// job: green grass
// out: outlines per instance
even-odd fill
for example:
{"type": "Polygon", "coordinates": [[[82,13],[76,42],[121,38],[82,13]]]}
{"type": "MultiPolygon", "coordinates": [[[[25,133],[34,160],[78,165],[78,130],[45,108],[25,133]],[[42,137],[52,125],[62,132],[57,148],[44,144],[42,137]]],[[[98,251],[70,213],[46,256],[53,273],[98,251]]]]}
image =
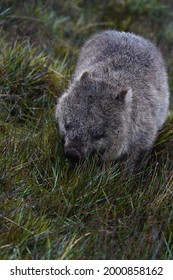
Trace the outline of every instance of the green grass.
{"type": "Polygon", "coordinates": [[[27,124],[19,128],[8,125],[1,126],[1,139],[3,138],[1,145],[1,171],[3,175],[1,179],[1,212],[0,216],[1,224],[0,254],[2,259],[6,258],[15,259],[48,259],[52,258],[83,259],[91,258],[112,259],[172,258],[172,240],[173,216],[172,193],[173,189],[172,156],[173,132],[172,128],[173,120],[169,120],[164,130],[161,134],[147,164],[142,172],[133,177],[125,178],[117,165],[110,163],[100,166],[96,160],[87,161],[78,166],[74,166],[63,158],[60,142],[54,126],[53,115],[49,120],[45,119],[45,123],[41,126],[31,127],[27,124]],[[164,150],[165,156],[161,156],[164,150]]]}
{"type": "MultiPolygon", "coordinates": [[[[145,1],[146,5],[141,5],[139,1],[120,1],[116,7],[112,1],[108,1],[106,9],[103,1],[95,1],[85,4],[81,1],[65,2],[53,1],[31,1],[29,5],[24,1],[1,1],[0,14],[0,23],[2,27],[0,43],[0,192],[0,259],[173,259],[173,117],[170,115],[158,137],[154,147],[144,167],[138,174],[131,176],[124,176],[123,166],[119,163],[110,163],[99,164],[97,158],[87,159],[80,165],[74,165],[64,158],[61,142],[57,129],[54,115],[56,99],[69,82],[79,48],[88,35],[103,28],[115,28],[134,31],[135,22],[141,22],[140,33],[154,39],[162,47],[168,66],[170,81],[170,88],[172,92],[172,71],[173,67],[171,35],[166,28],[172,25],[171,16],[165,6],[154,1],[145,1]],[[158,24],[158,13],[162,22],[158,24]],[[147,16],[148,26],[144,27],[147,16]]],[[[137,24],[135,32],[139,32],[137,24]]]]}

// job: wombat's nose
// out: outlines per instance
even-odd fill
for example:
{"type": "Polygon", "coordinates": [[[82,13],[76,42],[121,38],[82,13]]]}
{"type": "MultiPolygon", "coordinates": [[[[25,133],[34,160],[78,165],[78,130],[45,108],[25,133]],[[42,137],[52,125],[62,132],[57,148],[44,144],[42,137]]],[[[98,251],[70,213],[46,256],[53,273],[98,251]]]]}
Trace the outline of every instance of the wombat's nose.
{"type": "Polygon", "coordinates": [[[80,155],[79,151],[73,148],[69,149],[65,151],[65,156],[70,160],[73,162],[78,162],[80,159],[80,155]]]}

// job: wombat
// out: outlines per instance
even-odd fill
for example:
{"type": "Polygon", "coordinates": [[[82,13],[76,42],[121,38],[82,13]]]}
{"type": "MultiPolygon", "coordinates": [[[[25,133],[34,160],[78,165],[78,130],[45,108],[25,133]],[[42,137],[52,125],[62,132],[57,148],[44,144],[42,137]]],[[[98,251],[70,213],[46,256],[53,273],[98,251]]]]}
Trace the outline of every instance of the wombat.
{"type": "Polygon", "coordinates": [[[169,92],[167,79],[167,75],[164,62],[160,52],[150,41],[132,33],[120,32],[113,30],[109,30],[97,34],[92,37],[86,42],[81,50],[73,78],[71,83],[59,99],[56,108],[56,118],[59,126],[59,130],[64,142],[64,150],[67,157],[73,161],[77,161],[93,153],[99,154],[104,161],[117,159],[127,155],[130,160],[132,167],[136,164],[140,156],[150,150],[156,138],[158,131],[166,120],[169,102],[169,92]]]}

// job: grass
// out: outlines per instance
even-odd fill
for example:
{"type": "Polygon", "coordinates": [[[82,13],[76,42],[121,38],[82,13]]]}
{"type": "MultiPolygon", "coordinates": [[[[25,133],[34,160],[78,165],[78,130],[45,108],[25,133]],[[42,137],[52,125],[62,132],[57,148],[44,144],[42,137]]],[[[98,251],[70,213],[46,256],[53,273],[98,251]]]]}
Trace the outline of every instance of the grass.
{"type": "Polygon", "coordinates": [[[4,124],[6,131],[1,144],[2,155],[1,162],[1,171],[3,175],[1,179],[1,237],[0,245],[1,258],[20,259],[85,259],[89,258],[112,259],[172,258],[172,231],[173,223],[172,192],[173,188],[172,155],[170,151],[173,143],[173,132],[172,128],[173,120],[169,120],[165,128],[157,142],[149,161],[142,172],[134,177],[124,179],[117,165],[110,164],[99,166],[95,160],[85,162],[79,166],[74,166],[63,158],[60,144],[52,119],[41,127],[31,127],[27,124],[19,129],[4,124]],[[164,145],[171,145],[167,148],[170,153],[166,152],[164,145]],[[161,149],[166,153],[166,157],[162,157],[161,149]]]}
{"type": "Polygon", "coordinates": [[[103,28],[103,24],[107,28],[117,27],[118,29],[133,30],[135,22],[142,22],[141,27],[145,22],[143,15],[147,16],[148,24],[140,33],[147,34],[160,44],[167,39],[163,49],[168,66],[170,81],[170,88],[172,92],[172,74],[173,64],[170,55],[172,51],[170,41],[171,34],[167,31],[165,26],[169,17],[169,27],[172,23],[171,17],[166,10],[166,6],[155,1],[146,1],[146,5],[140,5],[140,1],[121,1],[117,6],[113,6],[113,1],[108,1],[106,13],[102,14],[105,7],[103,1],[94,1],[84,5],[82,1],[74,2],[73,9],[68,0],[65,4],[61,1],[50,1],[31,1],[29,7],[26,1],[1,1],[0,22],[2,27],[0,45],[0,197],[1,201],[0,210],[0,259],[173,259],[173,117],[170,115],[158,137],[154,147],[143,169],[136,175],[124,177],[123,168],[120,163],[108,163],[100,165],[95,157],[79,165],[75,166],[64,158],[61,142],[56,126],[54,114],[56,99],[69,82],[69,77],[73,70],[74,64],[79,47],[88,35],[103,28]],[[162,24],[158,26],[158,12],[162,20],[162,24]]]}

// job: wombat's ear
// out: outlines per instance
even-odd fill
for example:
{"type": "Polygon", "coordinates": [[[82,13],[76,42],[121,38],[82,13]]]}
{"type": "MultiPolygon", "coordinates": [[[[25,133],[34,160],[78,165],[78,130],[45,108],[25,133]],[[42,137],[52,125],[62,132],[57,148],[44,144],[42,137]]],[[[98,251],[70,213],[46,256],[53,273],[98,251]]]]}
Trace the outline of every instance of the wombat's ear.
{"type": "Polygon", "coordinates": [[[88,83],[89,78],[90,74],[88,71],[86,71],[82,73],[77,79],[77,81],[84,83],[82,84],[88,83]]]}
{"type": "Polygon", "coordinates": [[[83,84],[83,86],[88,85],[89,79],[89,73],[90,72],[86,71],[82,73],[81,76],[78,77],[77,81],[83,84]]]}
{"type": "Polygon", "coordinates": [[[84,71],[80,77],[80,80],[83,81],[84,81],[89,78],[89,73],[90,72],[86,71],[85,72],[84,71]]]}
{"type": "Polygon", "coordinates": [[[126,89],[125,89],[121,91],[120,91],[116,97],[116,99],[117,101],[122,103],[127,104],[131,103],[132,97],[132,89],[130,88],[126,89]]]}

